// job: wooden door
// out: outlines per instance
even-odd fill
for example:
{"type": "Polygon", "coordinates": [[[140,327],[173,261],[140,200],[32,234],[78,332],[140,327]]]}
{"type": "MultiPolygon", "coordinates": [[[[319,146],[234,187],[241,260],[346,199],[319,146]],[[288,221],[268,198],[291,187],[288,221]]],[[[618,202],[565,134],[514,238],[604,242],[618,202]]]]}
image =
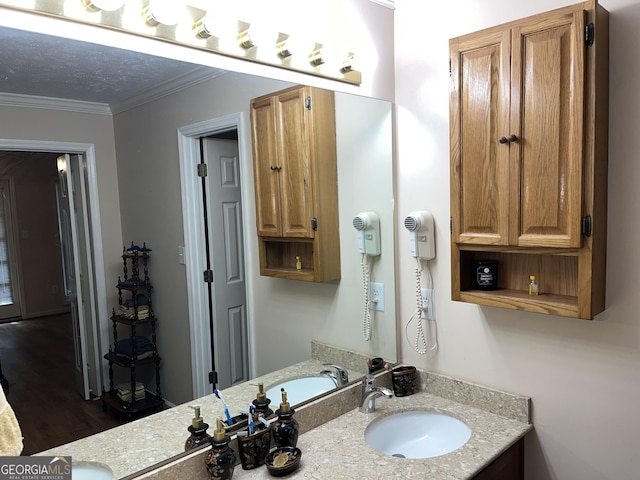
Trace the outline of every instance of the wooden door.
{"type": "Polygon", "coordinates": [[[263,97],[253,102],[251,106],[251,122],[253,146],[256,214],[258,236],[282,236],[282,230],[280,192],[279,182],[281,166],[278,159],[278,154],[276,146],[276,120],[275,101],[274,97],[263,97]]]}
{"type": "Polygon", "coordinates": [[[509,143],[511,178],[520,179],[522,184],[511,183],[512,226],[510,244],[522,246],[557,247],[580,247],[581,238],[583,166],[584,69],[585,48],[584,31],[584,11],[580,10],[572,13],[556,14],[512,29],[512,95],[510,129],[519,139],[509,143]]]}
{"type": "Polygon", "coordinates": [[[518,179],[509,179],[509,143],[499,143],[501,138],[509,135],[509,104],[510,98],[509,75],[509,48],[510,40],[508,32],[493,30],[452,39],[450,43],[451,74],[450,109],[452,238],[454,242],[467,244],[506,245],[508,241],[509,215],[509,183],[518,179]]]}
{"type": "Polygon", "coordinates": [[[312,134],[310,130],[311,100],[309,89],[301,87],[287,91],[277,96],[277,143],[278,157],[282,168],[279,172],[282,207],[282,237],[313,238],[312,219],[314,215],[312,165],[310,138],[312,134]]]}

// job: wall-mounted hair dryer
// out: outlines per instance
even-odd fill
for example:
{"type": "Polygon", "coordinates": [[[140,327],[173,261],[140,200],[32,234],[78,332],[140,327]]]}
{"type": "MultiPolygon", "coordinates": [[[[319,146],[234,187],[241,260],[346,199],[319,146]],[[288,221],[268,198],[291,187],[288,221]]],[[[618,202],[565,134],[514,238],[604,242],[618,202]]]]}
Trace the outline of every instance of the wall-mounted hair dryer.
{"type": "Polygon", "coordinates": [[[416,211],[411,213],[404,219],[404,225],[410,233],[410,251],[412,256],[428,260],[435,257],[434,223],[433,216],[427,211],[416,211]]]}
{"type": "Polygon", "coordinates": [[[381,251],[380,244],[380,229],[379,216],[374,212],[370,211],[359,213],[353,220],[353,225],[358,233],[358,248],[360,253],[373,256],[380,255],[381,251]]]}

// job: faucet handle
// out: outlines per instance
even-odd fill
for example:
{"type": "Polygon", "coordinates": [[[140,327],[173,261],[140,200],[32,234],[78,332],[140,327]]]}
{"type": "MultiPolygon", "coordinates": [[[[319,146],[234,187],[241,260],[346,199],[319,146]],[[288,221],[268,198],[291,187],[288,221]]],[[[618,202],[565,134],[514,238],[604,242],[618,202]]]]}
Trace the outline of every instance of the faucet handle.
{"type": "Polygon", "coordinates": [[[374,375],[370,374],[365,374],[362,379],[362,381],[364,388],[365,392],[368,392],[372,390],[375,384],[375,379],[374,375]]]}

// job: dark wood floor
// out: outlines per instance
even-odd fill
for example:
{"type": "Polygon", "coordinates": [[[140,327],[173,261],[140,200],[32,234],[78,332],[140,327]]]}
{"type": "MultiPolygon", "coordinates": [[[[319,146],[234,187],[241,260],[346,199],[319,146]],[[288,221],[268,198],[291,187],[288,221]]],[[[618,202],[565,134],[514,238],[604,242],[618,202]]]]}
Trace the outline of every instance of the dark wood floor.
{"type": "Polygon", "coordinates": [[[24,438],[24,455],[28,455],[79,439],[124,423],[125,420],[103,410],[101,400],[85,401],[75,389],[74,374],[74,352],[70,315],[66,314],[8,323],[0,323],[0,359],[3,373],[10,384],[6,396],[16,415],[24,438]]]}

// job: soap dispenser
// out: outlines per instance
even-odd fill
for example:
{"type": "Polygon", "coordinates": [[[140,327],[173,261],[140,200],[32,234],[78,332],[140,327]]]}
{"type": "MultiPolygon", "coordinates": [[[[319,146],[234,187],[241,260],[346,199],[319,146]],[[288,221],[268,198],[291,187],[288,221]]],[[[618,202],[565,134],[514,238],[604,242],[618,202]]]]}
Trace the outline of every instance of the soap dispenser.
{"type": "Polygon", "coordinates": [[[265,419],[272,415],[274,412],[269,406],[271,401],[266,395],[264,391],[264,387],[263,383],[258,383],[258,392],[255,399],[252,402],[256,409],[256,415],[262,415],[265,419]]]}
{"type": "Polygon", "coordinates": [[[200,414],[200,406],[191,406],[194,410],[194,417],[192,420],[192,425],[187,428],[191,434],[185,443],[185,452],[193,448],[210,443],[209,442],[211,437],[207,432],[209,425],[204,422],[200,414]]]}
{"type": "Polygon", "coordinates": [[[205,463],[211,480],[230,480],[233,476],[236,460],[235,451],[229,446],[230,438],[226,433],[223,426],[222,417],[218,417],[215,430],[211,442],[211,448],[206,456],[205,463]]]}
{"type": "Polygon", "coordinates": [[[272,431],[274,442],[277,447],[283,447],[287,446],[292,447],[296,446],[299,432],[297,420],[293,418],[295,411],[290,405],[287,399],[287,394],[283,387],[281,390],[282,394],[282,401],[279,409],[276,410],[277,419],[273,424],[272,431]]]}

